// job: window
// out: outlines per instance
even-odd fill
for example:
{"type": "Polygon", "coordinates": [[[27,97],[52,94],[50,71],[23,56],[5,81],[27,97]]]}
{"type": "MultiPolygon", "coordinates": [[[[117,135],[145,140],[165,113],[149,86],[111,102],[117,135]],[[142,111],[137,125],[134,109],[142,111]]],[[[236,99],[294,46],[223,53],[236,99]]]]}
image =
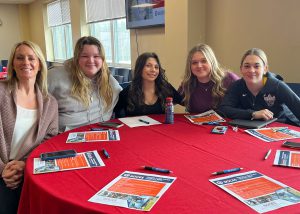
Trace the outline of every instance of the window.
{"type": "Polygon", "coordinates": [[[73,53],[72,42],[72,33],[70,21],[70,15],[69,0],[60,0],[51,3],[47,5],[48,25],[51,29],[51,33],[53,48],[54,61],[63,61],[67,59],[72,57],[73,53]]]}
{"type": "Polygon", "coordinates": [[[128,67],[131,65],[130,44],[130,31],[126,29],[125,8],[125,0],[86,0],[86,8],[87,22],[89,23],[90,35],[95,37],[99,39],[104,47],[106,55],[106,59],[110,66],[119,67],[128,67]]]}

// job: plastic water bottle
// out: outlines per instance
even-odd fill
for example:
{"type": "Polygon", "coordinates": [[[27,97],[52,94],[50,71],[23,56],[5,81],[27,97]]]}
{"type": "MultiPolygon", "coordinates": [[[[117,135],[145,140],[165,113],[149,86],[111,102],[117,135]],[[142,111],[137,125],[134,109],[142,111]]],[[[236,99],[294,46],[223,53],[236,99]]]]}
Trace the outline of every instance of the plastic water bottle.
{"type": "Polygon", "coordinates": [[[165,109],[165,123],[168,124],[173,124],[174,122],[174,110],[173,99],[172,97],[168,97],[166,98],[165,109]]]}

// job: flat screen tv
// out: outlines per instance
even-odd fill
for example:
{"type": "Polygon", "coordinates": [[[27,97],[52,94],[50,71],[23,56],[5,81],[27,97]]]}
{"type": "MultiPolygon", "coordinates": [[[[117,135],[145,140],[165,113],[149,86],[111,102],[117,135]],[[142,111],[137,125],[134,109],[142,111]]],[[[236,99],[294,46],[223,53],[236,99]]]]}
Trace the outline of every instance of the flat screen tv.
{"type": "Polygon", "coordinates": [[[126,0],[125,2],[126,16],[126,23],[127,29],[142,28],[150,27],[155,26],[163,26],[165,22],[165,15],[164,0],[126,0]]]}

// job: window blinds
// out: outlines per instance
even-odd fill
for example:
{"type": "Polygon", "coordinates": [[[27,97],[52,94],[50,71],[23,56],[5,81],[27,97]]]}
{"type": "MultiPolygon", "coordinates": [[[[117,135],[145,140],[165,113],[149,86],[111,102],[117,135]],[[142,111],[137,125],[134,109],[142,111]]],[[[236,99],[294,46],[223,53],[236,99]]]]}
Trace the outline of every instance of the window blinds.
{"type": "Polygon", "coordinates": [[[125,17],[125,0],[86,0],[86,9],[87,21],[88,23],[106,20],[110,20],[118,18],[122,18],[125,17]]]}
{"type": "Polygon", "coordinates": [[[48,22],[48,26],[51,27],[57,26],[59,25],[66,24],[70,23],[70,13],[69,0],[60,0],[48,4],[47,6],[48,22]]]}

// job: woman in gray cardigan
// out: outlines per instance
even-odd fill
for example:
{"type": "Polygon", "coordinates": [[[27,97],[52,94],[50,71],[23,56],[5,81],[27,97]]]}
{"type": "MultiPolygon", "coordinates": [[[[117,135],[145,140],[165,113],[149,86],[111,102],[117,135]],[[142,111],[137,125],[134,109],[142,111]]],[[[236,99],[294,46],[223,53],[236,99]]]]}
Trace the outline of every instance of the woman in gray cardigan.
{"type": "Polygon", "coordinates": [[[45,60],[39,47],[33,43],[26,40],[15,45],[10,56],[8,68],[8,81],[0,81],[0,171],[1,175],[0,182],[0,198],[1,204],[0,209],[0,213],[8,214],[17,212],[19,198],[22,185],[22,181],[25,165],[25,159],[30,152],[43,141],[50,138],[58,133],[58,106],[55,98],[48,94],[47,87],[47,68],[45,60]]]}
{"type": "Polygon", "coordinates": [[[104,48],[98,39],[89,36],[87,37],[82,37],[77,41],[74,52],[74,57],[66,61],[63,66],[54,68],[49,71],[48,78],[48,86],[49,92],[58,100],[59,114],[59,131],[63,132],[70,129],[93,123],[110,120],[114,107],[118,100],[118,96],[122,88],[110,73],[105,60],[104,48]]]}

